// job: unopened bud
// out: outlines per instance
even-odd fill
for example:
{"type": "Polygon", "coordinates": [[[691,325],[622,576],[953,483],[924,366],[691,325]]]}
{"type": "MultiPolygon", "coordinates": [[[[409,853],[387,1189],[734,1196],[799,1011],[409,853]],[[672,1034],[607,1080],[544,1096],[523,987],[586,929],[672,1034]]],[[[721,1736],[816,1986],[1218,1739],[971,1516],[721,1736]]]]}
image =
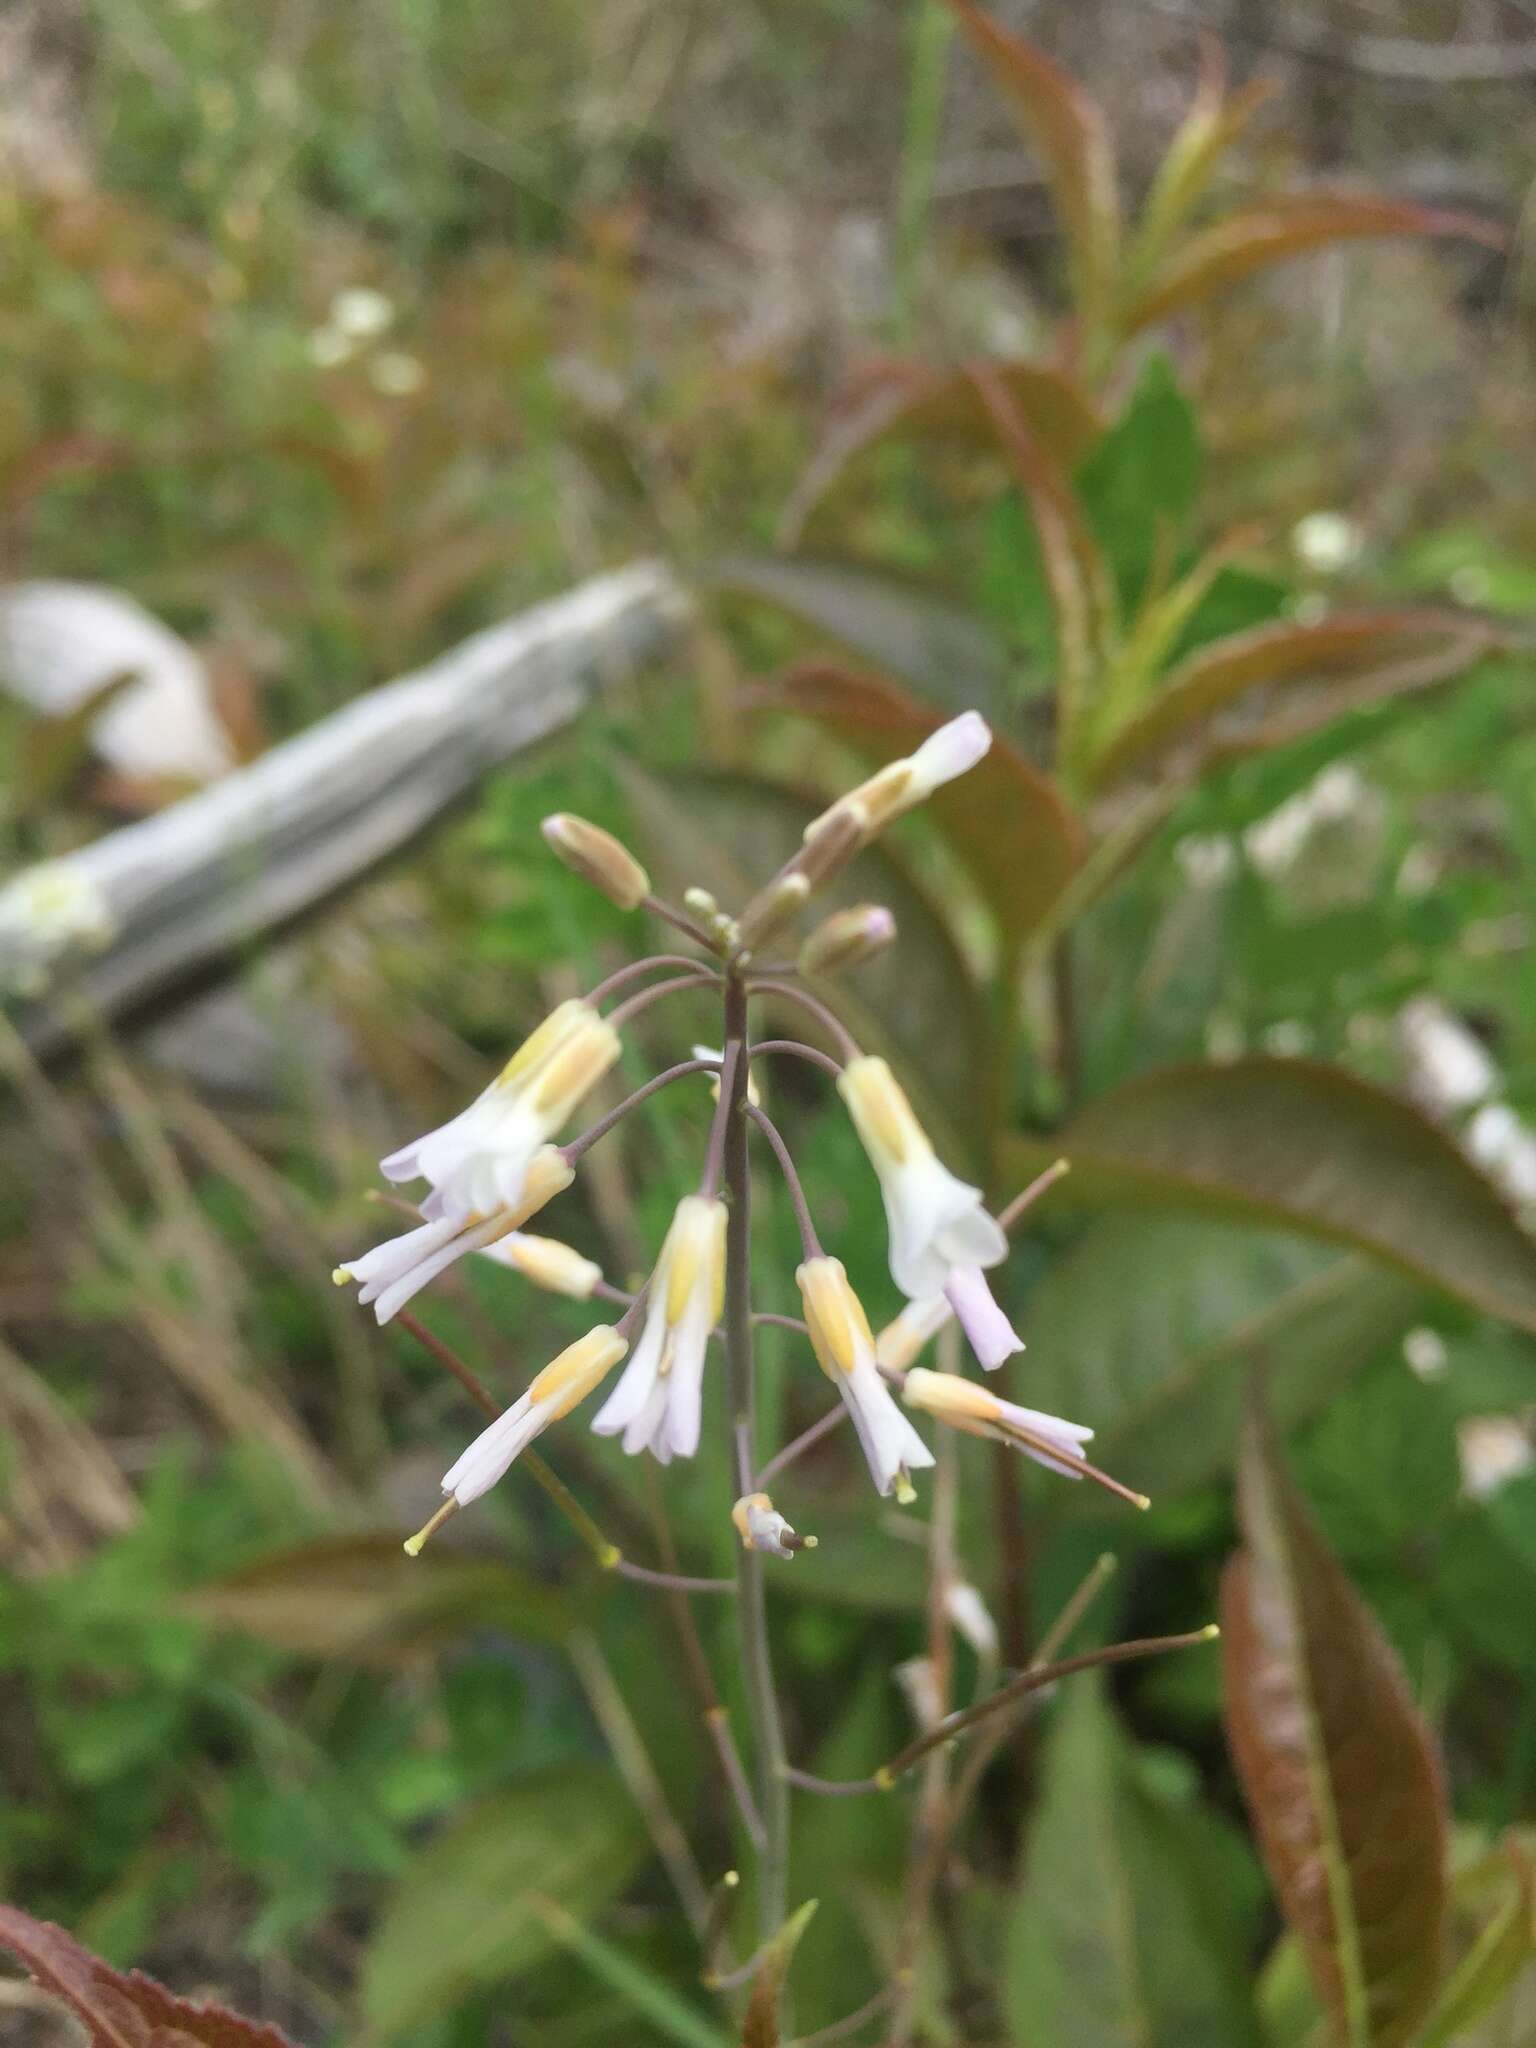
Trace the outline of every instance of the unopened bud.
{"type": "Polygon", "coordinates": [[[831,913],[807,938],[799,953],[799,970],[808,975],[825,975],[837,973],[867,961],[893,942],[897,929],[892,913],[881,905],[861,905],[831,913]]]}
{"type": "Polygon", "coordinates": [[[732,1518],[745,1549],[766,1552],[784,1559],[790,1559],[796,1551],[818,1547],[816,1537],[800,1537],[774,1507],[769,1496],[763,1493],[754,1493],[738,1500],[732,1510],[732,1518]]]}
{"type": "Polygon", "coordinates": [[[650,894],[650,880],[641,865],[617,839],[601,828],[573,814],[559,813],[547,817],[540,826],[545,840],[566,866],[601,892],[621,909],[634,910],[650,894]]]}
{"type": "Polygon", "coordinates": [[[800,870],[791,870],[772,881],[748,902],[738,921],[738,941],[745,948],[758,949],[796,917],[810,898],[811,880],[800,870]]]}
{"type": "Polygon", "coordinates": [[[556,1239],[513,1231],[487,1248],[486,1256],[513,1268],[540,1288],[581,1300],[589,1300],[602,1276],[600,1265],[566,1244],[556,1239]]]}
{"type": "Polygon", "coordinates": [[[707,922],[712,922],[720,916],[718,901],[710,891],[695,884],[685,891],[683,899],[684,907],[693,915],[707,922]]]}

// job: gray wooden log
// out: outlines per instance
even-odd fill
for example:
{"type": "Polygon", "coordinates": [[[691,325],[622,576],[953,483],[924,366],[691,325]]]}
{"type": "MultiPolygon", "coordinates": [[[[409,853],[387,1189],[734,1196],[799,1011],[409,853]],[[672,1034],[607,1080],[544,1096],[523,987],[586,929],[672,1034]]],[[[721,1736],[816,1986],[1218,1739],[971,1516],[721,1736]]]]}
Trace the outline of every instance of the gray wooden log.
{"type": "Polygon", "coordinates": [[[472,788],[486,772],[575,720],[604,682],[631,674],[674,640],[689,610],[686,594],[666,566],[647,561],[589,581],[567,594],[482,632],[412,675],[370,691],[321,723],[182,802],[65,857],[24,870],[0,891],[0,998],[33,1050],[46,1055],[70,1043],[82,1014],[114,1021],[175,987],[205,978],[215,966],[371,872],[472,788]]]}

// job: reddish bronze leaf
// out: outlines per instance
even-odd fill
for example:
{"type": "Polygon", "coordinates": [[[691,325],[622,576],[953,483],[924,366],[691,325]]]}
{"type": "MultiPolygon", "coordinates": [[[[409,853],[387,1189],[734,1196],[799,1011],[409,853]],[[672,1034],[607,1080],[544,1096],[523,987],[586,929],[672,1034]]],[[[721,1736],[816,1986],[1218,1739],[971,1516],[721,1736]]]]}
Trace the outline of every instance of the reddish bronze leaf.
{"type": "Polygon", "coordinates": [[[1183,786],[1214,762],[1296,738],[1354,705],[1429,687],[1459,673],[1498,643],[1499,634],[1476,618],[1429,606],[1349,612],[1310,622],[1284,620],[1252,628],[1198,649],[1168,675],[1148,705],[1108,740],[1091,770],[1095,787],[1108,786],[1131,776],[1183,786]]]}
{"type": "Polygon", "coordinates": [[[1066,235],[1078,317],[1084,330],[1091,330],[1109,308],[1118,268],[1121,226],[1114,152],[1103,112],[1070,77],[1040,51],[1004,30],[971,0],[949,0],[964,31],[985,60],[1044,163],[1066,235]]]}
{"type": "Polygon", "coordinates": [[[38,1921],[16,1908],[0,1906],[0,1942],[17,1956],[37,1984],[63,2001],[88,2030],[93,2048],[293,2048],[292,2042],[275,2027],[248,2019],[217,2005],[184,2001],[141,1972],[120,1973],[79,1944],[61,1927],[38,1921]]]}
{"type": "MultiPolygon", "coordinates": [[[[926,441],[939,447],[992,445],[996,435],[970,373],[974,365],[938,369],[903,359],[875,363],[843,397],[820,443],[787,502],[774,538],[779,549],[796,549],[811,515],[863,453],[894,437],[926,441]]],[[[1051,454],[1070,469],[1082,459],[1103,431],[1103,419],[1075,379],[1051,365],[1002,360],[988,366],[1051,454]]]]}
{"type": "Polygon", "coordinates": [[[1007,1151],[1008,1179],[1015,1185],[1060,1155],[1072,1160],[1072,1193],[1088,1201],[1186,1207],[1282,1226],[1371,1253],[1485,1311],[1536,1331],[1536,1239],[1524,1230],[1503,1197],[1445,1132],[1405,1101],[1338,1068],[1311,1059],[1252,1056],[1226,1063],[1183,1063],[1153,1068],[1090,1101],[1048,1144],[1036,1137],[1015,1140],[1007,1151]]]}
{"type": "Polygon", "coordinates": [[[1433,2004],[1441,1973],[1447,1901],[1445,1800],[1439,1761],[1392,1649],[1317,1532],[1280,1462],[1267,1419],[1255,1401],[1245,1424],[1238,1501],[1246,1546],[1227,1565],[1222,1592],[1227,1734],[1267,1866],[1341,2041],[1351,2048],[1403,2048],[1433,2004]]]}
{"type": "Polygon", "coordinates": [[[1400,235],[1453,235],[1498,247],[1505,239],[1500,230],[1475,217],[1377,197],[1319,193],[1272,200],[1229,215],[1185,244],[1127,309],[1120,324],[1127,335],[1205,298],[1268,265],[1341,240],[1400,235]]]}

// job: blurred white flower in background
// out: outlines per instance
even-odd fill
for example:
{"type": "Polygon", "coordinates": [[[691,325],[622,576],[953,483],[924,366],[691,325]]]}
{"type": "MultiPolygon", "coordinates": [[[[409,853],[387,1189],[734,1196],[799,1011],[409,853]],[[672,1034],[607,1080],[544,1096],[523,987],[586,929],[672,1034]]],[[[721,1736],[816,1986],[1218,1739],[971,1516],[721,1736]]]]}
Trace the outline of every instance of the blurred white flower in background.
{"type": "Polygon", "coordinates": [[[1292,532],[1292,546],[1298,560],[1306,568],[1320,575],[1338,575],[1354,566],[1364,552],[1364,535],[1359,525],[1340,512],[1323,510],[1308,514],[1298,521],[1292,532]]]}
{"type": "Polygon", "coordinates": [[[329,307],[328,322],[330,329],[355,340],[372,339],[385,332],[394,322],[396,311],[393,301],[377,289],[365,286],[348,288],[336,294],[329,307]]]}
{"type": "Polygon", "coordinates": [[[1492,1415],[1465,1418],[1458,1426],[1457,1434],[1463,1490],[1473,1500],[1485,1500],[1536,1464],[1536,1453],[1526,1428],[1512,1416],[1492,1415]]]}

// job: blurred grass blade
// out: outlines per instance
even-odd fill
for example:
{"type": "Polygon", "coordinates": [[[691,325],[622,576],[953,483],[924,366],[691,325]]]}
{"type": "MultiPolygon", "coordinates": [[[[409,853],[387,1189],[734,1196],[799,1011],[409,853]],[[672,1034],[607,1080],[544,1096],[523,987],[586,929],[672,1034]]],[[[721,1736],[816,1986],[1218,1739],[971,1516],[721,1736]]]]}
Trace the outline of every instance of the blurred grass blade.
{"type": "Polygon", "coordinates": [[[495,1558],[466,1555],[446,1544],[428,1548],[417,1558],[406,1557],[397,1532],[324,1538],[259,1559],[186,1595],[186,1605],[206,1622],[242,1630],[292,1654],[315,1658],[337,1657],[386,1666],[406,1662],[476,1626],[500,1626],[521,1639],[562,1642],[581,1618],[574,1603],[495,1558]]]}
{"type": "Polygon", "coordinates": [[[683,2048],[730,2048],[729,2038],[676,1994],[666,1980],[582,1924],[554,1899],[536,1895],[530,1902],[532,1912],[555,1940],[586,1964],[591,1973],[654,2025],[657,2031],[683,2048]]]}
{"type": "Polygon", "coordinates": [[[1075,309],[1083,338],[1089,343],[1104,330],[1117,282],[1121,229],[1116,163],[1108,126],[1102,111],[1063,70],[1035,48],[1004,30],[972,0],[950,0],[965,32],[984,59],[1044,163],[1066,238],[1075,309]]]}
{"type": "MultiPolygon", "coordinates": [[[[1324,1407],[1346,1381],[1423,1316],[1422,1288],[1368,1259],[1335,1254],[1296,1238],[1191,1217],[1114,1215],[1100,1219],[1051,1265],[1029,1299],[1030,1400],[1053,1413],[1093,1418],[1096,1462],[1152,1494],[1158,1506],[1229,1471],[1236,1454],[1247,1368],[1262,1357],[1272,1406],[1283,1424],[1295,1423],[1324,1407]]],[[[1075,1489],[1068,1506],[1095,1513],[1095,1504],[1075,1489]]]]}
{"type": "MultiPolygon", "coordinates": [[[[938,790],[925,806],[967,866],[1009,945],[1025,937],[1067,886],[1082,854],[1082,830],[1057,784],[1029,762],[1003,734],[994,732],[992,749],[963,779],[938,790]]],[[[878,766],[912,752],[940,723],[940,718],[879,677],[814,660],[797,666],[779,678],[769,700],[816,722],[878,766]]]]}
{"type": "Polygon", "coordinates": [[[935,706],[951,713],[974,707],[994,717],[1007,700],[1009,656],[1003,639],[969,612],[923,587],[856,565],[796,558],[735,556],[714,564],[708,578],[715,590],[742,592],[767,602],[825,634],[842,647],[906,683],[935,706]]]}
{"type": "Polygon", "coordinates": [[[1138,1777],[1135,1754],[1114,1718],[1097,1675],[1071,1681],[1057,1710],[1042,1756],[1042,1790],[1006,1931],[1003,1992],[1011,2040],[1044,2048],[1154,2048],[1154,2044],[1220,2043],[1222,2048],[1257,2048],[1258,2029],[1240,1961],[1249,1933],[1226,1888],[1210,1884],[1187,1814],[1150,1795],[1138,1777]]]}
{"type": "Polygon", "coordinates": [[[1092,784],[1101,788],[1133,776],[1181,785],[1195,779],[1211,762],[1277,744],[1330,721],[1355,702],[1429,687],[1459,674],[1497,644],[1498,636],[1476,619],[1433,608],[1383,608],[1306,622],[1286,621],[1258,626],[1200,648],[1170,673],[1148,705],[1108,740],[1091,769],[1092,784]]]}
{"type": "Polygon", "coordinates": [[[1253,1056],[1223,1064],[1190,1063],[1154,1068],[1096,1099],[1048,1143],[1033,1139],[1013,1144],[1009,1180],[1018,1184],[1062,1154],[1072,1160],[1071,1193],[1090,1201],[1173,1204],[1274,1224],[1373,1253],[1415,1277],[1523,1328],[1536,1330],[1536,1241],[1522,1228],[1502,1197],[1446,1133],[1403,1100],[1334,1067],[1313,1060],[1253,1056]]]}
{"type": "Polygon", "coordinates": [[[0,1905],[0,1944],[19,1958],[35,1982],[61,2000],[86,2029],[92,2048],[226,2048],[293,2048],[293,2044],[276,2028],[243,2017],[217,2004],[184,2001],[141,1972],[119,1973],[57,1926],[36,1920],[16,1908],[0,1905]]]}
{"type": "MultiPolygon", "coordinates": [[[[934,443],[937,450],[993,445],[995,434],[972,377],[965,368],[935,370],[920,363],[897,360],[879,364],[834,419],[786,505],[775,537],[781,549],[797,548],[808,519],[864,454],[894,438],[934,443]]],[[[1104,429],[1102,419],[1079,384],[1067,372],[1045,364],[1011,361],[989,366],[1033,432],[1057,461],[1071,470],[1083,458],[1104,429]]]]}
{"type": "Polygon", "coordinates": [[[778,2016],[784,1989],[797,1946],[817,1909],[817,1901],[811,1900],[799,1908],[769,1941],[753,1981],[741,2039],[741,2048],[779,2048],[781,2035],[778,2016]]]}
{"type": "Polygon", "coordinates": [[[615,1795],[611,1771],[595,1764],[551,1769],[489,1796],[458,1818],[419,1853],[384,1907],[363,1960],[360,1983],[361,2009],[372,2039],[389,2041],[454,2006],[470,1986],[511,1978],[545,1957],[558,1940],[535,1908],[535,1900],[554,1898],[578,1922],[624,1890],[641,1858],[641,1846],[630,1808],[615,1795]]]}
{"type": "Polygon", "coordinates": [[[1222,1612],[1228,1738],[1270,1873],[1322,1998],[1348,2048],[1405,2048],[1433,2001],[1440,1975],[1447,1906],[1444,1796],[1439,1763],[1394,1653],[1316,1530],[1280,1462],[1269,1423],[1255,1399],[1245,1422],[1238,1495],[1244,1547],[1230,1562],[1223,1579],[1222,1612]]]}
{"type": "Polygon", "coordinates": [[[1122,331],[1127,335],[1199,302],[1260,269],[1314,249],[1346,240],[1401,235],[1459,236],[1500,248],[1503,234],[1473,216],[1370,196],[1306,194],[1268,201],[1231,214],[1184,245],[1134,299],[1122,317],[1122,331]]]}

